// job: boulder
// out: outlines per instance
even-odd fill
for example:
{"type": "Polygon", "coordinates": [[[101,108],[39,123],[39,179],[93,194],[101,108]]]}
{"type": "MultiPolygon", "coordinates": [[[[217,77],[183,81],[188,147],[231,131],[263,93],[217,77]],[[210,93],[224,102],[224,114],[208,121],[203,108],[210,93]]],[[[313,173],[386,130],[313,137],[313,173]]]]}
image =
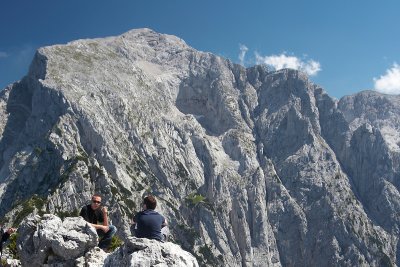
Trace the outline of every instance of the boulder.
{"type": "Polygon", "coordinates": [[[74,266],[75,259],[84,255],[98,244],[98,237],[94,228],[88,225],[86,221],[80,217],[66,217],[63,222],[58,216],[46,214],[42,217],[38,216],[31,217],[22,222],[18,230],[17,248],[19,253],[21,262],[23,266],[52,266],[56,263],[61,265],[56,266],[74,266]]]}
{"type": "Polygon", "coordinates": [[[23,221],[18,230],[17,246],[22,266],[70,267],[71,266],[84,267],[117,266],[121,267],[136,266],[199,266],[195,257],[188,252],[184,251],[177,245],[170,242],[163,243],[158,241],[132,237],[127,237],[124,245],[111,253],[107,253],[97,247],[98,241],[96,230],[80,217],[66,217],[63,222],[58,216],[46,213],[43,217],[37,216],[30,217],[23,221]]]}
{"type": "Polygon", "coordinates": [[[151,240],[144,238],[140,238],[130,237],[125,243],[125,244],[105,259],[104,265],[109,267],[116,266],[124,267],[133,266],[137,267],[146,266],[169,266],[194,267],[199,266],[195,257],[188,252],[181,249],[180,246],[170,242],[163,243],[155,240],[151,240]]]}

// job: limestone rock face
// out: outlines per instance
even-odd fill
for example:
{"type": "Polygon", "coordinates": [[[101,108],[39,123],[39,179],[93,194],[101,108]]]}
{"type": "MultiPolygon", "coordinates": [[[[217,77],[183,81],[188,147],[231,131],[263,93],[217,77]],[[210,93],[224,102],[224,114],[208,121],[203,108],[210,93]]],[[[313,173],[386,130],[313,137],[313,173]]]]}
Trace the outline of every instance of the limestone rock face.
{"type": "Polygon", "coordinates": [[[162,243],[156,240],[142,239],[132,237],[127,240],[123,247],[119,248],[119,250],[111,254],[104,263],[104,266],[110,266],[108,267],[117,266],[125,267],[134,266],[166,266],[189,267],[194,267],[199,266],[195,257],[194,257],[189,253],[183,250],[177,245],[169,242],[167,243],[162,243]]]}
{"type": "Polygon", "coordinates": [[[197,51],[177,37],[157,33],[148,29],[138,29],[115,37],[76,41],[63,45],[44,47],[38,50],[27,75],[0,92],[0,215],[16,224],[29,214],[55,213],[62,217],[76,214],[93,193],[100,193],[110,212],[110,220],[119,228],[118,235],[129,243],[130,219],[140,208],[141,197],[151,191],[159,201],[158,209],[170,222],[171,238],[196,255],[200,265],[223,266],[381,266],[400,265],[399,227],[400,223],[400,170],[399,97],[368,91],[336,100],[328,96],[323,89],[309,81],[305,74],[290,69],[271,71],[262,66],[245,68],[213,54],[197,51]]]}
{"type": "Polygon", "coordinates": [[[39,215],[26,220],[21,224],[18,231],[19,235],[17,242],[17,246],[21,262],[23,266],[42,266],[45,264],[59,264],[65,266],[74,266],[75,259],[83,255],[92,248],[98,245],[98,237],[94,228],[89,226],[81,217],[71,217],[67,218],[63,221],[57,216],[50,214],[45,214],[42,219],[39,215]]]}
{"type": "Polygon", "coordinates": [[[117,266],[121,267],[142,266],[171,266],[194,267],[199,266],[195,257],[183,250],[177,245],[169,242],[163,243],[158,241],[128,237],[124,245],[112,253],[107,253],[97,247],[98,239],[95,229],[87,224],[81,217],[66,217],[63,222],[58,216],[47,214],[42,217],[38,216],[31,217],[23,221],[18,231],[18,235],[17,246],[21,260],[22,266],[73,267],[97,267],[108,266],[112,267],[117,266]]]}

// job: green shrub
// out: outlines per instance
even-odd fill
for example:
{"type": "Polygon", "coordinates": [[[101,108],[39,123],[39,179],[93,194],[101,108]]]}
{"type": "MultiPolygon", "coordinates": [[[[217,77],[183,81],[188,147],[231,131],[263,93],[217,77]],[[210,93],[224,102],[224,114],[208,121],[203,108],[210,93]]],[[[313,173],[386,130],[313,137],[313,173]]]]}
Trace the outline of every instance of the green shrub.
{"type": "Polygon", "coordinates": [[[35,147],[34,150],[37,155],[42,155],[40,154],[44,151],[39,147],[35,147]]]}
{"type": "Polygon", "coordinates": [[[80,213],[79,209],[76,209],[72,211],[56,211],[55,214],[63,220],[67,217],[78,217],[79,215],[79,211],[80,213]]]}
{"type": "Polygon", "coordinates": [[[16,227],[21,223],[23,219],[33,212],[36,208],[38,212],[38,215],[42,216],[45,212],[44,210],[43,212],[43,208],[46,204],[46,200],[43,198],[35,194],[30,198],[24,201],[19,204],[22,208],[19,212],[16,213],[13,219],[13,226],[16,227]]]}
{"type": "Polygon", "coordinates": [[[110,249],[109,247],[110,251],[113,251],[124,244],[122,240],[117,236],[113,236],[111,242],[110,249]]]}
{"type": "Polygon", "coordinates": [[[190,205],[196,206],[200,203],[204,203],[206,199],[205,197],[200,194],[191,194],[186,197],[188,198],[186,198],[190,205]]]}
{"type": "Polygon", "coordinates": [[[15,233],[11,235],[9,239],[9,243],[8,243],[7,247],[9,251],[9,252],[13,259],[19,259],[19,257],[17,249],[17,239],[18,235],[19,234],[15,233]]]}

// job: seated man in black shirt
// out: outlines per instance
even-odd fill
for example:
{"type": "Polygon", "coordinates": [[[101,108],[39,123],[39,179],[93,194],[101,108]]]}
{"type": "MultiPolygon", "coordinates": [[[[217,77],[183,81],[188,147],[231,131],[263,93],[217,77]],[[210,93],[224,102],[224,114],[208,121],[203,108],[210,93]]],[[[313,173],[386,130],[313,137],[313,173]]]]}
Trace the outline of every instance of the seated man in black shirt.
{"type": "Polygon", "coordinates": [[[154,196],[150,195],[144,198],[143,203],[143,209],[141,212],[137,213],[133,220],[133,224],[135,225],[135,233],[136,237],[141,238],[156,239],[154,240],[165,241],[166,239],[168,230],[166,221],[164,217],[154,210],[156,208],[157,202],[154,196]]]}
{"type": "Polygon", "coordinates": [[[101,206],[101,196],[97,195],[92,196],[91,204],[84,206],[80,212],[80,216],[82,217],[93,226],[96,230],[100,240],[98,245],[101,249],[106,250],[108,249],[111,243],[112,236],[116,233],[117,229],[114,225],[109,225],[108,221],[107,206],[101,206]]]}

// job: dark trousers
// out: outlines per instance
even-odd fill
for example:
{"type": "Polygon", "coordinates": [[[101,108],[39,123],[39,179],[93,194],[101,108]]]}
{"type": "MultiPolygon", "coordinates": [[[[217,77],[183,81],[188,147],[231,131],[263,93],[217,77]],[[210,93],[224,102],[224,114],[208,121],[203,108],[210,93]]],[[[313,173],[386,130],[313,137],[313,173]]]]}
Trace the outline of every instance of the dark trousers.
{"type": "Polygon", "coordinates": [[[115,226],[111,225],[109,225],[109,230],[107,233],[103,233],[105,232],[101,230],[97,230],[97,233],[99,237],[99,242],[98,247],[102,249],[107,249],[110,247],[112,238],[115,234],[117,230],[117,229],[115,226]]]}

